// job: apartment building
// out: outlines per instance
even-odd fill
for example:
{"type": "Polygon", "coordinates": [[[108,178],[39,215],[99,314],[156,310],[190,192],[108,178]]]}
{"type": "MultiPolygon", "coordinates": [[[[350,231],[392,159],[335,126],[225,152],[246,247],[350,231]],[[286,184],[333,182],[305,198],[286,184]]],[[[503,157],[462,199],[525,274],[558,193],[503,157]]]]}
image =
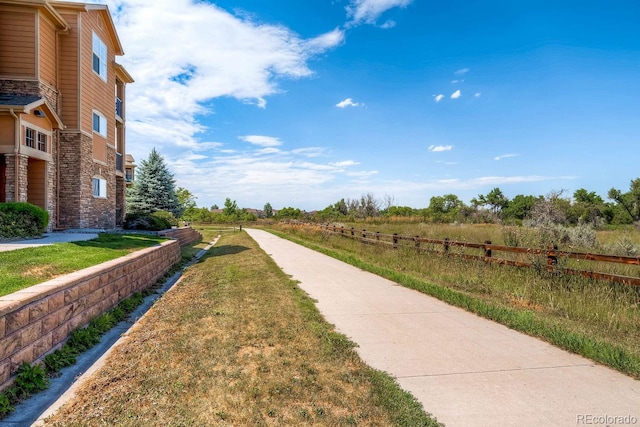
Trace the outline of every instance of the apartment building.
{"type": "Polygon", "coordinates": [[[108,8],[102,5],[42,0],[0,0],[0,202],[25,201],[46,209],[50,215],[50,229],[89,228],[114,228],[121,224],[124,213],[126,180],[125,175],[126,144],[125,137],[125,85],[133,82],[132,76],[114,59],[124,53],[108,8]]]}

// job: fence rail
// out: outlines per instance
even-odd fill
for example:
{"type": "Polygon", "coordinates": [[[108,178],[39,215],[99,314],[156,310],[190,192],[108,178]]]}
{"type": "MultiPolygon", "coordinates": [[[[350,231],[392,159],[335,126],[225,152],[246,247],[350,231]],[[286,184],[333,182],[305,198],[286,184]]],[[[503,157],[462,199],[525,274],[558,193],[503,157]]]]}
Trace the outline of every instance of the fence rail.
{"type": "Polygon", "coordinates": [[[640,286],[640,277],[585,270],[558,266],[558,259],[572,259],[580,261],[586,261],[619,264],[631,266],[640,266],[640,257],[630,257],[580,252],[562,251],[555,246],[547,249],[515,247],[493,244],[489,241],[478,243],[453,241],[447,238],[442,240],[426,238],[418,236],[406,236],[395,234],[386,234],[351,228],[340,227],[333,225],[297,224],[304,227],[312,228],[353,239],[370,244],[384,245],[396,249],[401,246],[412,248],[420,252],[428,252],[448,256],[454,256],[471,260],[479,260],[489,263],[527,268],[537,267],[535,263],[521,260],[495,256],[496,253],[509,253],[521,255],[541,256],[546,258],[546,269],[564,274],[581,276],[593,279],[609,281],[634,286],[640,286]],[[454,248],[477,250],[481,251],[481,255],[458,252],[454,252],[454,248]]]}

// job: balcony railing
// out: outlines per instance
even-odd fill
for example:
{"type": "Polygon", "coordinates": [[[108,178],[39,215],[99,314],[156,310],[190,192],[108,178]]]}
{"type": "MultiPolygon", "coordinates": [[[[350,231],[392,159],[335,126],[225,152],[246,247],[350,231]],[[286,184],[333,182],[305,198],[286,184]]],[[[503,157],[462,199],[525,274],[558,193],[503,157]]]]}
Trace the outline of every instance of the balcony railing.
{"type": "Polygon", "coordinates": [[[123,113],[123,101],[118,97],[116,97],[115,104],[115,112],[117,117],[124,118],[123,113]]]}
{"type": "Polygon", "coordinates": [[[123,172],[124,171],[123,166],[123,158],[122,154],[118,153],[116,153],[116,169],[121,172],[123,172]]]}

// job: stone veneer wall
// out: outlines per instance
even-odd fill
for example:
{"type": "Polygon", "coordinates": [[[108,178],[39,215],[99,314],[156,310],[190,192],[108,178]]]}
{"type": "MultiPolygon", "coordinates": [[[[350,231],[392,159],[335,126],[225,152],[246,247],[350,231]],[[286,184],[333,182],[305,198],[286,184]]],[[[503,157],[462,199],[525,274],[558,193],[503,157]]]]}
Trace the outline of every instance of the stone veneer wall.
{"type": "Polygon", "coordinates": [[[123,299],[154,284],[176,263],[181,259],[180,247],[178,241],[166,241],[159,245],[141,250],[123,257],[36,285],[0,298],[0,390],[10,384],[12,376],[22,362],[32,363],[42,359],[47,353],[61,346],[74,329],[87,325],[92,319],[116,306],[123,299]]]}

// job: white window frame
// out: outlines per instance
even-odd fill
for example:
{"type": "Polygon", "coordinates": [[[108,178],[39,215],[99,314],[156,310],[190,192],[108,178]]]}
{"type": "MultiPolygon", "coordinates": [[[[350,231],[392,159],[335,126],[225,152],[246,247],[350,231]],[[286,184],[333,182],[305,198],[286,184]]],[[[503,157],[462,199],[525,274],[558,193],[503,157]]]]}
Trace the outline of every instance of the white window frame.
{"type": "Polygon", "coordinates": [[[96,176],[92,178],[92,192],[94,198],[107,198],[107,181],[100,176],[96,176]]]}
{"type": "Polygon", "coordinates": [[[30,147],[28,148],[36,149],[37,147],[37,131],[29,127],[25,127],[25,146],[30,147]]]}
{"type": "Polygon", "coordinates": [[[98,75],[106,82],[107,80],[107,48],[105,44],[97,34],[93,31],[92,54],[92,68],[94,72],[98,75]]]}
{"type": "Polygon", "coordinates": [[[48,135],[45,134],[41,132],[37,132],[37,149],[40,151],[47,152],[48,146],[48,135]]]}
{"type": "Polygon", "coordinates": [[[107,136],[107,121],[106,117],[99,112],[93,109],[92,122],[92,126],[93,132],[97,133],[101,135],[106,138],[107,136]]]}

